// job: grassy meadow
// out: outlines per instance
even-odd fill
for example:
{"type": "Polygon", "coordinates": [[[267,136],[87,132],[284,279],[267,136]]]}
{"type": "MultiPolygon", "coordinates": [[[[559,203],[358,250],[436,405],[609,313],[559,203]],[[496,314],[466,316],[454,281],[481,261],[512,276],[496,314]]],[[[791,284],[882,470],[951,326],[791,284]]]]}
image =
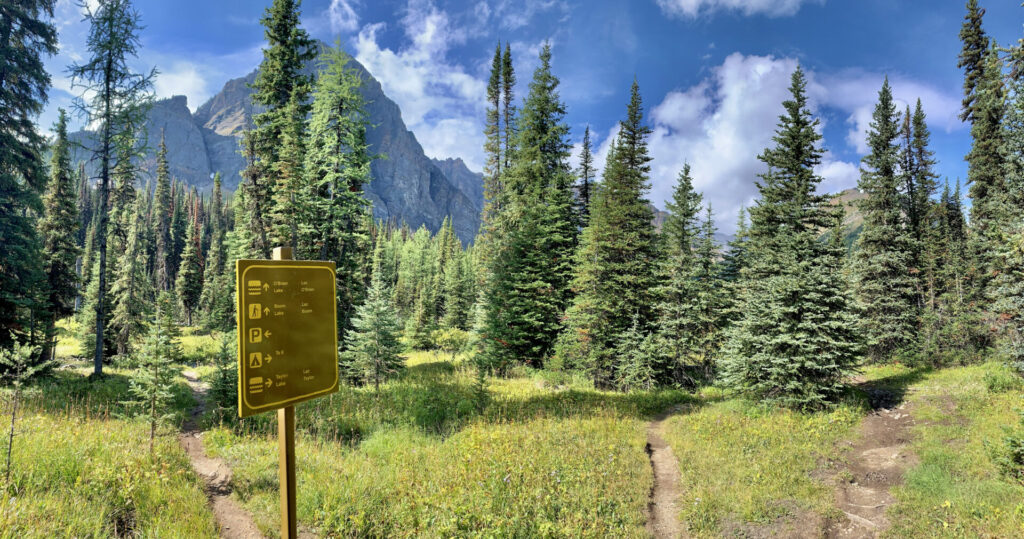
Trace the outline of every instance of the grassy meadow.
{"type": "MultiPolygon", "coordinates": [[[[647,537],[645,514],[653,477],[645,449],[647,425],[662,410],[678,411],[664,422],[664,436],[679,460],[681,497],[677,507],[692,536],[709,537],[793,532],[808,522],[819,527],[842,517],[832,492],[844,459],[843,443],[857,436],[858,423],[870,411],[867,395],[857,389],[829,412],[805,413],[761,407],[709,387],[694,393],[668,389],[627,394],[597,391],[580,376],[519,368],[509,378],[487,379],[487,401],[475,399],[475,370],[460,358],[432,352],[411,352],[403,375],[375,389],[344,386],[334,395],[297,406],[298,507],[300,526],[318,535],[368,537],[647,537]]],[[[17,424],[12,481],[0,500],[0,537],[114,536],[211,537],[218,533],[199,481],[173,434],[194,402],[183,377],[176,380],[173,425],[163,430],[152,457],[147,448],[147,426],[123,416],[128,372],[114,367],[100,383],[87,380],[88,366],[71,358],[77,345],[64,335],[58,348],[67,365],[29,390],[17,424]]],[[[1001,476],[991,456],[1005,426],[1013,424],[1024,399],[1021,380],[995,362],[933,371],[894,366],[866,368],[863,380],[902,393],[915,418],[911,446],[919,461],[895,490],[888,537],[1018,536],[1024,534],[1024,487],[1001,476]]],[[[233,494],[269,537],[278,535],[277,445],[274,413],[238,421],[231,403],[211,404],[203,421],[207,453],[226,459],[233,469],[233,494]]],[[[182,336],[183,362],[210,382],[219,374],[209,362],[220,339],[186,329],[182,336]]],[[[0,420],[10,416],[10,392],[4,389],[0,420]]]]}

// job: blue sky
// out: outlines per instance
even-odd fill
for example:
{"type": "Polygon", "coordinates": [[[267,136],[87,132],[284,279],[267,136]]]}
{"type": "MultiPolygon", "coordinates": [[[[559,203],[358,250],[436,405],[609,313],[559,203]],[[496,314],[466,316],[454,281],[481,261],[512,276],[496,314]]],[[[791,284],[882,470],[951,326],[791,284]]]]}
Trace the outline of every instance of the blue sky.
{"type": "MultiPolygon", "coordinates": [[[[755,198],[754,176],[763,169],[755,156],[769,143],[792,70],[798,61],[809,74],[811,103],[822,120],[826,158],[819,172],[825,177],[824,189],[834,191],[855,186],[870,113],[883,77],[888,75],[901,105],[921,98],[929,120],[940,174],[953,180],[967,176],[963,157],[970,145],[968,128],[957,120],[963,74],[956,68],[963,0],[392,0],[305,0],[302,23],[313,36],[331,42],[337,39],[380,80],[386,94],[400,105],[405,121],[431,157],[461,157],[475,170],[482,169],[483,92],[495,43],[511,42],[518,78],[518,96],[525,94],[540,45],[549,39],[574,142],[578,143],[587,124],[593,130],[600,164],[624,110],[632,77],[637,77],[652,128],[652,200],[661,208],[684,161],[692,165],[696,184],[713,206],[720,229],[731,232],[738,209],[755,198]]],[[[157,67],[160,73],[155,90],[159,97],[185,94],[193,110],[218,91],[226,80],[246,74],[260,62],[263,36],[258,20],[269,1],[137,0],[144,26],[138,68],[157,67]]],[[[86,28],[79,9],[71,0],[58,0],[57,18],[62,51],[46,63],[55,83],[50,105],[39,121],[43,127],[52,124],[57,106],[67,106],[71,96],[65,66],[84,55],[86,28]]],[[[983,0],[986,31],[1004,46],[1023,37],[1024,11],[1018,0],[983,0]]]]}

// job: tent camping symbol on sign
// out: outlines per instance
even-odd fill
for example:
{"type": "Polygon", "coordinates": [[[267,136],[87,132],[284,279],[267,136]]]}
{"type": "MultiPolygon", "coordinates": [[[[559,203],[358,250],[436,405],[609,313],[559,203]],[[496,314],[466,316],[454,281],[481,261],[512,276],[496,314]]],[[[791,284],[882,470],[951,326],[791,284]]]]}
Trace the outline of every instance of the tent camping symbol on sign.
{"type": "Polygon", "coordinates": [[[258,368],[262,366],[263,362],[262,354],[259,352],[250,353],[249,364],[249,368],[258,368]]]}

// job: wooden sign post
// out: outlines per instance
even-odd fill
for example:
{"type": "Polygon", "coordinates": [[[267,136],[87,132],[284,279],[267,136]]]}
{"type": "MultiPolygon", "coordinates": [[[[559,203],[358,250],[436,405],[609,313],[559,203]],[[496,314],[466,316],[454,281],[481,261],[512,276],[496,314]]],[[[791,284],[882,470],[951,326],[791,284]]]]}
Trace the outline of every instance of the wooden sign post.
{"type": "Polygon", "coordinates": [[[337,391],[338,383],[335,263],[293,260],[291,247],[278,247],[273,250],[273,260],[238,260],[236,264],[238,330],[239,416],[245,417],[276,409],[278,414],[279,474],[282,519],[281,538],[292,539],[297,537],[295,467],[295,404],[337,391]]]}

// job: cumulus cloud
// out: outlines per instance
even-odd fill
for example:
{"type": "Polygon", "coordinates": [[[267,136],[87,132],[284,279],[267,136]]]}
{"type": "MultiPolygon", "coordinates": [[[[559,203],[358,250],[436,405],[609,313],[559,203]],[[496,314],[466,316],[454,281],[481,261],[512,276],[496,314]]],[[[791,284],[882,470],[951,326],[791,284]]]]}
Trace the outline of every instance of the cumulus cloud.
{"type": "Polygon", "coordinates": [[[352,32],[358,29],[359,25],[359,18],[349,1],[345,0],[332,0],[330,5],[327,10],[327,15],[330,22],[331,28],[335,33],[352,32]]]}
{"type": "Polygon", "coordinates": [[[695,18],[701,15],[717,11],[736,11],[748,16],[758,14],[772,17],[793,15],[798,12],[802,4],[818,0],[657,0],[658,5],[668,15],[686,18],[695,18]]]}
{"type": "MultiPolygon", "coordinates": [[[[695,186],[713,206],[717,226],[724,232],[733,233],[739,208],[751,206],[758,194],[755,182],[766,167],[756,158],[765,148],[771,146],[779,115],[785,113],[781,103],[789,97],[790,78],[797,65],[797,59],[732,53],[709,76],[691,87],[670,91],[651,107],[647,120],[652,129],[649,145],[652,162],[650,199],[660,208],[670,198],[678,173],[689,162],[695,186]]],[[[820,117],[825,109],[836,110],[846,116],[850,131],[845,140],[822,140],[822,146],[826,150],[815,172],[823,178],[818,191],[835,193],[856,186],[859,176],[859,163],[844,160],[827,149],[838,144],[863,145],[863,135],[883,77],[879,74],[849,71],[825,75],[807,71],[809,102],[813,113],[820,117]]],[[[896,95],[908,102],[920,95],[931,124],[954,130],[959,124],[955,119],[957,98],[912,80],[897,78],[892,81],[896,95]]],[[[599,170],[603,169],[609,146],[617,133],[617,126],[603,139],[595,132],[594,140],[601,140],[595,153],[595,162],[599,170]]],[[[574,152],[574,163],[578,161],[578,144],[574,152]]]]}
{"type": "Polygon", "coordinates": [[[160,70],[154,84],[154,92],[158,98],[166,98],[176,95],[186,95],[188,99],[188,105],[193,111],[210,97],[207,79],[202,73],[203,68],[195,63],[184,61],[174,61],[165,64],[160,70]]]}
{"type": "Polygon", "coordinates": [[[427,155],[436,158],[461,157],[472,170],[483,169],[483,121],[485,109],[485,81],[446,57],[451,46],[466,42],[466,34],[452,23],[447,13],[424,1],[411,1],[400,23],[408,41],[407,46],[395,50],[380,46],[378,34],[385,26],[381,23],[365,25],[355,40],[355,57],[381,84],[385,93],[399,105],[406,125],[414,132],[427,155]]]}
{"type": "MultiPolygon", "coordinates": [[[[848,114],[846,122],[850,125],[845,141],[859,153],[867,153],[866,134],[885,74],[853,70],[845,70],[838,73],[821,76],[809,88],[810,95],[824,104],[838,109],[848,114]]],[[[889,78],[898,111],[903,112],[908,104],[912,109],[919,97],[930,127],[942,129],[948,133],[965,127],[958,117],[960,101],[957,96],[896,74],[889,78]]]]}

